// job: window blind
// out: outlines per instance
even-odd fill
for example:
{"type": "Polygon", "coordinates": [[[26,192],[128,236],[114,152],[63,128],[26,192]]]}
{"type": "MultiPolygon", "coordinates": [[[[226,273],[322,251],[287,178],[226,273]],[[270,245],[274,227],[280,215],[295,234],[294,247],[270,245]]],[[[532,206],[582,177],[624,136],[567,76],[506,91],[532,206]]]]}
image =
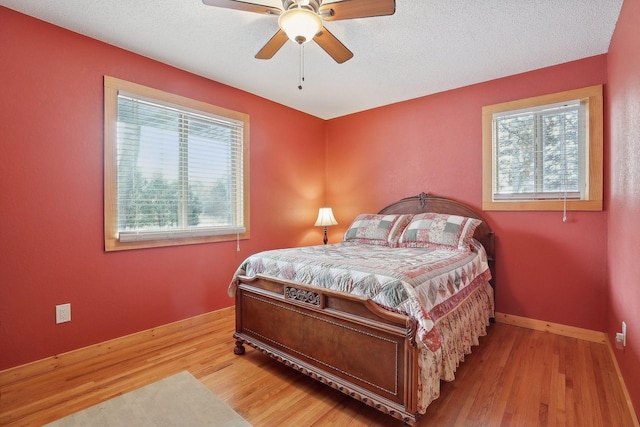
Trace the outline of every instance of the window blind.
{"type": "Polygon", "coordinates": [[[119,91],[117,99],[117,184],[118,236],[120,241],[148,240],[243,233],[245,231],[243,209],[243,122],[190,110],[119,91]]]}
{"type": "Polygon", "coordinates": [[[585,160],[585,109],[579,100],[554,105],[548,105],[526,110],[512,111],[495,114],[493,118],[495,158],[493,200],[536,200],[559,199],[582,199],[587,189],[584,170],[585,160]]]}

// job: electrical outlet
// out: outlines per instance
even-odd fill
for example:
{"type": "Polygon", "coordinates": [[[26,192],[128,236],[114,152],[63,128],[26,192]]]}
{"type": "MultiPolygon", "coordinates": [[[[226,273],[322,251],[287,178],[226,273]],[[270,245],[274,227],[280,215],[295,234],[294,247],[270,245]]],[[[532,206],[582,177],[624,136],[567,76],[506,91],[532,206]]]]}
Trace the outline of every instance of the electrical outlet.
{"type": "Polygon", "coordinates": [[[616,333],[616,348],[620,350],[623,350],[626,346],[626,339],[627,327],[626,322],[622,321],[622,332],[620,332],[616,333]]]}
{"type": "Polygon", "coordinates": [[[70,303],[65,303],[67,304],[56,305],[56,324],[58,324],[71,321],[71,307],[70,303]]]}

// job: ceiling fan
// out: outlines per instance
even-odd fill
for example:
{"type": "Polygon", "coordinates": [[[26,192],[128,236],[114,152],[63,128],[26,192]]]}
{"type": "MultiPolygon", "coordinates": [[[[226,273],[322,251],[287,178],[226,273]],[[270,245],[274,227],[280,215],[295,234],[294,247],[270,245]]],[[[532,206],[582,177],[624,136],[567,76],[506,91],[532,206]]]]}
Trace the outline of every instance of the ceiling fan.
{"type": "Polygon", "coordinates": [[[393,15],[395,11],[395,0],[345,0],[327,3],[322,0],[282,0],[282,9],[274,7],[237,0],[202,0],[206,5],[270,15],[279,16],[278,23],[280,28],[276,33],[255,56],[258,59],[270,59],[285,43],[289,39],[301,45],[313,40],[337,62],[342,63],[352,58],[354,54],[325,28],[322,21],[329,21],[380,16],[393,15]]]}

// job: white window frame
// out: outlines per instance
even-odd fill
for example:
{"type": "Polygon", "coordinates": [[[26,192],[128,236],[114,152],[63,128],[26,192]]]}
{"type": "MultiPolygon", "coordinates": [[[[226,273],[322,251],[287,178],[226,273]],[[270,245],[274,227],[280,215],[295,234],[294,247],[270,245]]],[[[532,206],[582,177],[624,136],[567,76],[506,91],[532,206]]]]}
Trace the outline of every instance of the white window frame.
{"type": "Polygon", "coordinates": [[[104,202],[105,250],[110,251],[215,242],[250,238],[249,191],[249,115],[229,110],[206,103],[111,77],[104,76],[104,202]],[[118,231],[118,200],[117,191],[118,185],[117,138],[118,98],[119,94],[140,100],[154,103],[190,114],[197,114],[207,117],[224,120],[242,127],[242,146],[239,161],[243,162],[236,169],[241,175],[242,188],[236,197],[235,224],[217,227],[202,227],[176,226],[167,230],[157,230],[151,231],[143,230],[122,232],[118,231]]]}
{"type": "Polygon", "coordinates": [[[487,106],[482,108],[483,132],[483,210],[537,210],[541,211],[572,210],[597,211],[602,210],[603,166],[603,108],[602,85],[595,86],[487,106]],[[546,194],[532,193],[528,199],[522,195],[515,197],[502,197],[496,194],[496,171],[497,157],[495,129],[495,118],[526,112],[536,113],[545,108],[561,105],[578,100],[584,109],[584,132],[581,136],[581,171],[584,185],[579,194],[569,194],[561,192],[556,194],[546,194]]]}

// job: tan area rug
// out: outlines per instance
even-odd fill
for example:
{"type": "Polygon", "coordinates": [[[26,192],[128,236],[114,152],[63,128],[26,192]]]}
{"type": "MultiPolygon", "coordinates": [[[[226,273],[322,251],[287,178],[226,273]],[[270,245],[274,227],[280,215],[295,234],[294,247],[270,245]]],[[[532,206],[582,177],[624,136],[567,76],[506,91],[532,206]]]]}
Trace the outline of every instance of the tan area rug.
{"type": "Polygon", "coordinates": [[[183,372],[88,408],[47,425],[51,427],[75,427],[79,426],[112,427],[134,426],[139,427],[165,427],[174,426],[187,427],[213,426],[236,427],[252,427],[250,424],[214,395],[211,391],[188,372],[183,372]]]}

